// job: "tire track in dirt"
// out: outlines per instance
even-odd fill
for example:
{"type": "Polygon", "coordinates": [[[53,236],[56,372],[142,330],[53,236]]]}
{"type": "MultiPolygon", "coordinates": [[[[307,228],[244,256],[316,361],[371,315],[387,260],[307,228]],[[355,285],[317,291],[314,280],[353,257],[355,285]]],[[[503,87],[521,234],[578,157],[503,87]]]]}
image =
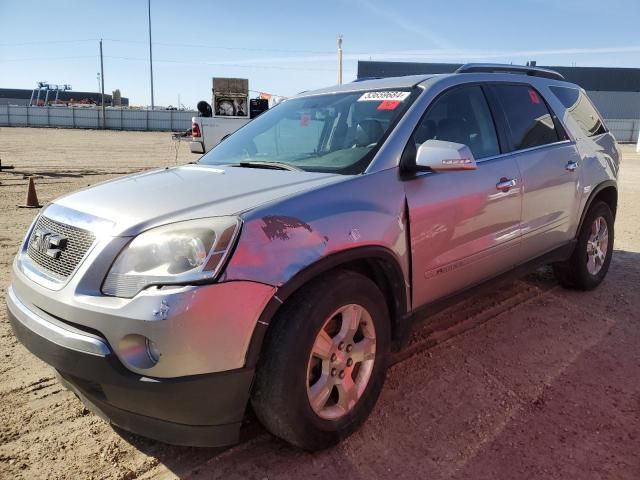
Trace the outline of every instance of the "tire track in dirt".
{"type": "Polygon", "coordinates": [[[0,392],[0,396],[8,395],[21,392],[25,394],[35,392],[54,385],[57,383],[54,375],[47,377],[42,377],[37,380],[25,385],[14,387],[5,391],[0,392]]]}
{"type": "MultiPolygon", "coordinates": [[[[390,370],[408,361],[413,357],[427,352],[436,346],[480,326],[509,312],[519,308],[551,291],[557,284],[549,279],[545,272],[541,271],[528,277],[529,279],[506,284],[492,296],[473,296],[447,308],[432,317],[417,321],[406,346],[401,350],[393,355],[390,370]]],[[[250,424],[243,427],[243,438],[241,442],[202,461],[189,465],[189,458],[183,458],[180,467],[173,466],[172,471],[168,472],[163,464],[154,465],[147,471],[138,471],[139,478],[144,479],[177,475],[183,478],[190,478],[192,474],[211,462],[243,454],[252,445],[264,441],[268,442],[271,436],[252,418],[250,424]]],[[[524,400],[519,400],[517,405],[524,404],[524,400]]]]}
{"type": "Polygon", "coordinates": [[[505,285],[492,296],[474,296],[448,308],[430,318],[423,319],[417,323],[407,344],[402,350],[393,355],[392,364],[403,362],[412,356],[425,351],[456,336],[473,329],[504,313],[515,309],[528,302],[541,296],[554,287],[555,283],[548,282],[538,284],[524,280],[505,285]]]}
{"type": "MultiPolygon", "coordinates": [[[[394,364],[402,363],[454,337],[479,326],[543,294],[549,289],[548,285],[540,286],[530,282],[518,281],[505,287],[491,297],[475,296],[446,309],[429,319],[416,324],[406,347],[393,357],[394,364]]],[[[18,444],[29,444],[31,439],[39,436],[46,437],[60,428],[66,431],[77,431],[83,427],[85,420],[79,420],[83,408],[74,397],[63,398],[62,404],[53,406],[53,402],[34,411],[25,418],[20,412],[20,407],[36,400],[44,401],[52,395],[67,394],[66,390],[55,388],[57,384],[54,376],[46,376],[12,389],[4,393],[3,398],[8,409],[18,414],[8,418],[2,414],[4,425],[16,424],[16,428],[0,432],[0,446],[15,446],[12,450],[18,453],[26,451],[18,444]],[[45,395],[33,398],[40,391],[45,395]],[[47,413],[42,418],[38,413],[43,411],[47,413]]],[[[180,457],[180,461],[172,468],[180,470],[182,474],[188,474],[214,459],[232,457],[239,454],[257,442],[270,441],[270,436],[255,420],[251,420],[245,425],[242,443],[204,458],[203,451],[168,447],[170,451],[180,457]]],[[[127,478],[143,478],[152,472],[161,472],[164,468],[161,463],[148,461],[129,471],[127,478]]],[[[133,436],[134,445],[139,441],[133,436]]]]}
{"type": "MultiPolygon", "coordinates": [[[[113,429],[97,417],[84,413],[81,403],[67,391],[56,391],[55,384],[25,393],[33,383],[51,372],[43,363],[34,359],[12,338],[4,312],[0,311],[0,347],[4,356],[0,387],[10,389],[12,393],[0,392],[2,407],[0,414],[0,478],[160,478],[181,475],[198,477],[197,472],[212,477],[229,462],[236,477],[243,476],[239,472],[256,473],[255,462],[261,462],[265,470],[258,478],[277,476],[269,457],[287,457],[289,477],[305,470],[306,457],[290,450],[263,430],[255,421],[246,425],[242,443],[223,451],[171,447],[113,429]],[[15,441],[6,442],[3,429],[9,427],[8,435],[17,434],[15,441]]],[[[54,132],[64,138],[59,152],[51,148],[50,139],[37,139],[42,145],[27,149],[23,148],[24,142],[11,136],[32,137],[36,129],[12,129],[4,134],[6,150],[9,143],[17,146],[2,158],[26,171],[39,170],[46,174],[48,169],[71,173],[68,177],[47,178],[37,193],[45,201],[96,181],[111,178],[149,160],[149,169],[169,164],[167,157],[151,151],[153,135],[145,135],[150,139],[143,148],[133,141],[118,139],[122,147],[113,159],[113,151],[100,146],[87,147],[86,132],[54,132]],[[46,148],[51,163],[37,167],[29,162],[46,148]],[[104,179],[93,175],[82,178],[80,172],[104,170],[104,179]],[[109,164],[114,167],[94,167],[109,164]]],[[[568,294],[559,294],[554,282],[542,275],[517,282],[488,297],[476,296],[416,324],[406,348],[393,359],[399,362],[390,367],[396,382],[402,383],[403,369],[429,366],[440,355],[446,356],[450,340],[467,334],[471,340],[506,311],[526,316],[529,309],[519,308],[538,297],[537,293],[551,291],[552,297],[561,296],[584,312],[590,308],[568,294]],[[510,295],[518,296],[512,303],[504,298],[510,295]],[[439,346],[444,348],[432,354],[432,349],[439,346]]],[[[9,245],[0,249],[0,287],[3,291],[9,280],[10,265],[22,237],[35,212],[14,208],[23,201],[25,180],[2,173],[0,180],[8,182],[1,186],[0,204],[7,217],[2,245],[9,245]]],[[[637,252],[637,228],[639,217],[633,205],[637,181],[631,186],[640,165],[635,157],[623,164],[622,178],[626,189],[619,208],[621,221],[617,222],[617,245],[637,252]]],[[[342,459],[344,468],[353,459],[353,442],[345,442],[330,459],[342,459]]],[[[611,318],[623,318],[631,307],[611,305],[602,293],[601,310],[609,309],[611,318]]],[[[638,281],[622,289],[623,281],[611,279],[610,291],[615,295],[634,295],[638,281]]],[[[445,430],[438,438],[446,441],[455,431],[445,430]]],[[[389,389],[406,387],[392,381],[389,389]]],[[[626,278],[630,268],[619,265],[626,278]]],[[[369,456],[364,459],[374,465],[377,460],[369,456]]],[[[505,383],[494,374],[494,384],[505,383]]],[[[384,469],[377,472],[382,476],[391,474],[384,469]]],[[[366,444],[375,450],[375,440],[366,444]]],[[[546,466],[547,460],[540,460],[539,465],[546,466]]]]}
{"type": "Polygon", "coordinates": [[[50,427],[73,419],[78,416],[78,410],[84,409],[76,404],[75,398],[54,380],[51,384],[39,386],[35,389],[22,388],[10,394],[3,394],[3,407],[0,413],[0,448],[10,443],[18,441],[25,436],[43,431],[50,427]]]}

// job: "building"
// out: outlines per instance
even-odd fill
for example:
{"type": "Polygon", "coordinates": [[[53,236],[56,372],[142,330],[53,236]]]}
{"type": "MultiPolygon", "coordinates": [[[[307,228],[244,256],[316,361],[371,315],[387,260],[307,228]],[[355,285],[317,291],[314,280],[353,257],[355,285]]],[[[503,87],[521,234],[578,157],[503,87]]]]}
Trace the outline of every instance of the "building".
{"type": "MultiPolygon", "coordinates": [[[[84,92],[67,90],[67,91],[60,90],[58,93],[58,103],[71,105],[76,104],[92,104],[101,105],[101,94],[93,92],[84,92]]],[[[33,89],[16,89],[0,88],[0,105],[14,105],[23,106],[28,105],[32,97],[33,89]]],[[[50,105],[54,104],[56,94],[56,90],[50,90],[48,101],[50,105]]],[[[105,106],[112,106],[112,95],[105,94],[105,106]]],[[[129,99],[121,96],[121,106],[129,106],[129,99]]],[[[40,95],[40,101],[39,105],[44,105],[45,91],[42,91],[40,95]]],[[[36,101],[34,96],[34,106],[36,101]]]]}
{"type": "MultiPolygon", "coordinates": [[[[577,67],[546,66],[542,67],[557,71],[567,80],[584,88],[604,118],[609,128],[619,141],[627,142],[632,141],[637,141],[640,127],[640,68],[577,67]]],[[[435,74],[454,73],[462,64],[433,63],[395,62],[373,61],[358,61],[358,67],[357,78],[360,79],[425,74],[435,74]]]]}

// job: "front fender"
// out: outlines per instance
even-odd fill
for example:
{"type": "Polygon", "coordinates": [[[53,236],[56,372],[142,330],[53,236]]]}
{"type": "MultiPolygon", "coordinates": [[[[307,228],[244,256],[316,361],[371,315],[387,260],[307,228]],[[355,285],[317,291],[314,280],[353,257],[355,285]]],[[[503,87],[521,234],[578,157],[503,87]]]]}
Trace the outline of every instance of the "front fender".
{"type": "Polygon", "coordinates": [[[337,253],[361,247],[378,247],[388,250],[400,266],[406,283],[408,283],[409,259],[404,212],[405,199],[403,186],[398,177],[396,168],[385,171],[346,178],[345,181],[314,189],[255,209],[243,215],[243,228],[235,250],[225,270],[222,281],[250,280],[279,287],[283,286],[298,273],[324,258],[337,253]]]}

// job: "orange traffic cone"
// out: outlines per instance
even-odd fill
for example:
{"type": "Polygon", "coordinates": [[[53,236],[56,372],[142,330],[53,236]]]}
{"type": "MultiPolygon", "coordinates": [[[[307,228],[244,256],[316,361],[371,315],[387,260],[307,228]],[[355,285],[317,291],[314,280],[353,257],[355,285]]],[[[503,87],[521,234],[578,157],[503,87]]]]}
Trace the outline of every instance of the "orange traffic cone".
{"type": "Polygon", "coordinates": [[[29,177],[28,191],[26,197],[25,205],[20,205],[19,208],[40,208],[41,206],[38,200],[34,182],[33,177],[29,177]]]}

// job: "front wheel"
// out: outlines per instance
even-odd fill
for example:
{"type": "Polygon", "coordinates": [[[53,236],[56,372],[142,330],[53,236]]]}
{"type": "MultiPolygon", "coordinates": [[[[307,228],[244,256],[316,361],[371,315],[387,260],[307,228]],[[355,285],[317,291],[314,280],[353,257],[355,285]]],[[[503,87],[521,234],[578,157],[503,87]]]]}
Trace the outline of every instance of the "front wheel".
{"type": "Polygon", "coordinates": [[[614,239],[614,221],[612,212],[608,205],[602,201],[598,201],[591,206],[585,218],[577,240],[576,246],[571,258],[566,262],[553,265],[555,276],[563,286],[585,290],[590,290],[598,286],[606,275],[612,258],[614,239]]]}
{"type": "Polygon", "coordinates": [[[272,433],[294,445],[309,450],[318,450],[334,444],[354,431],[365,421],[374,406],[382,387],[388,363],[390,346],[390,326],[387,308],[383,295],[374,283],[366,277],[350,271],[343,271],[320,278],[304,287],[285,304],[267,335],[264,353],[258,366],[252,399],[252,406],[263,425],[272,433]]]}

